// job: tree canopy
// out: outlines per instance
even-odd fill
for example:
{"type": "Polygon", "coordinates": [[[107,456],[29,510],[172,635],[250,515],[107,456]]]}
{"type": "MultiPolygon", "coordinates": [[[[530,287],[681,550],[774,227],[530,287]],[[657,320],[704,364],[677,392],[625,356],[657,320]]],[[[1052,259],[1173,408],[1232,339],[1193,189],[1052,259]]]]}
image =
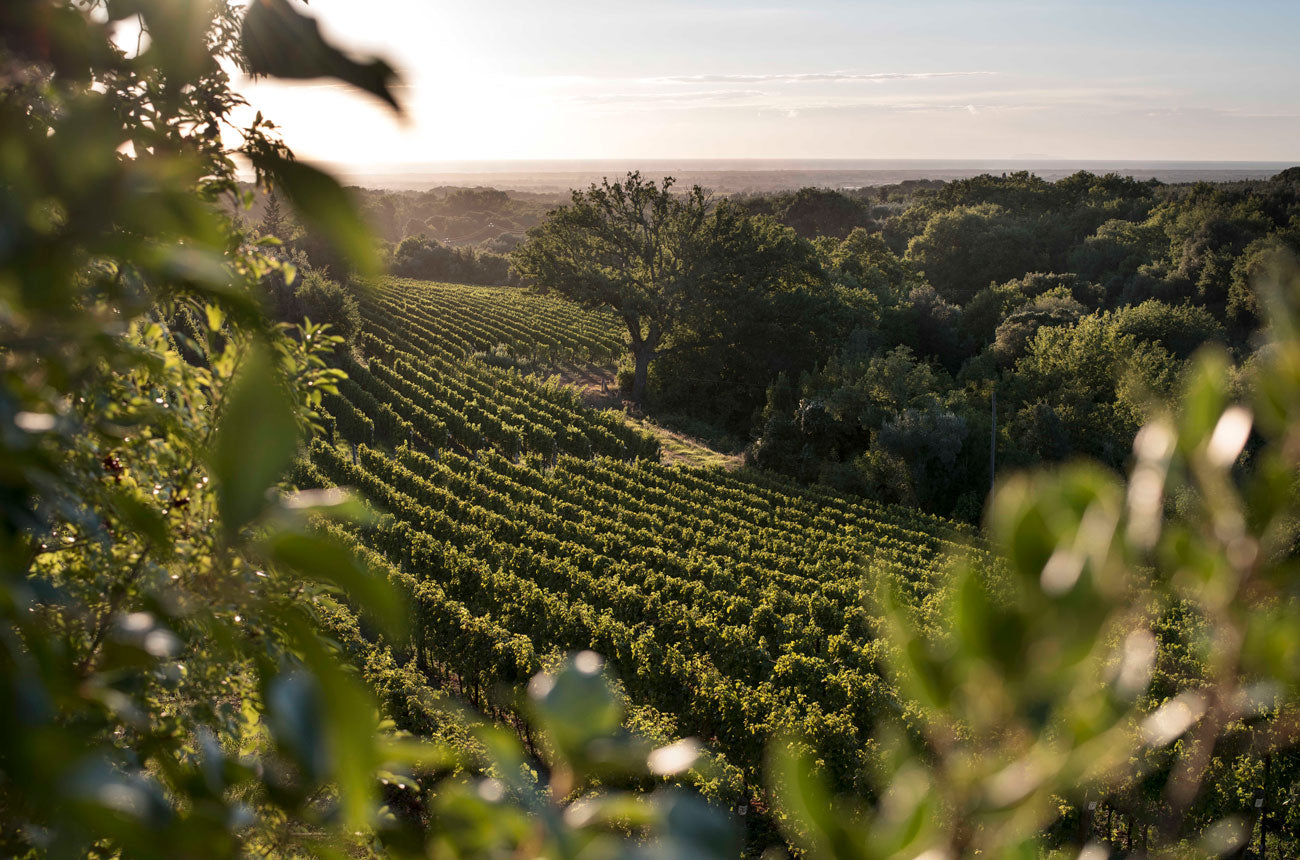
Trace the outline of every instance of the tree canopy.
{"type": "Polygon", "coordinates": [[[515,268],[530,284],[565,295],[586,306],[611,308],[626,325],[633,365],[632,400],[643,405],[650,361],[662,356],[699,348],[727,338],[720,323],[746,299],[762,299],[785,284],[803,278],[813,263],[809,247],[775,226],[746,216],[729,203],[713,205],[700,187],[676,195],[671,177],[656,183],[632,172],[622,181],[601,183],[573,193],[571,203],[552,212],[511,255],[515,268]]]}

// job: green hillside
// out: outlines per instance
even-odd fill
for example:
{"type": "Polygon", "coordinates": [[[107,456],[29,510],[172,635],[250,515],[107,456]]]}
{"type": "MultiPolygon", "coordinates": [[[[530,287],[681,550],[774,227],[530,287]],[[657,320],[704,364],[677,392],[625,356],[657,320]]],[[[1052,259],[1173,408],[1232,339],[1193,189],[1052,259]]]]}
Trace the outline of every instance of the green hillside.
{"type": "MultiPolygon", "coordinates": [[[[338,398],[327,398],[329,437],[315,440],[296,477],[300,487],[340,485],[355,488],[381,516],[365,527],[335,528],[408,594],[417,624],[413,650],[381,657],[383,666],[413,665],[400,682],[450,690],[497,719],[510,720],[519,687],[558,654],[589,647],[607,657],[622,679],[639,727],[664,735],[698,735],[716,752],[721,774],[700,784],[724,803],[762,806],[760,774],[768,739],[795,730],[816,746],[825,770],[840,787],[861,791],[879,753],[871,731],[882,711],[901,707],[883,678],[865,591],[868,571],[902,582],[922,611],[941,580],[946,557],[972,540],[957,524],[904,509],[796,486],[748,470],[692,469],[660,465],[657,441],[612,414],[585,409],[571,391],[490,363],[488,353],[560,362],[602,360],[619,346],[612,321],[564,302],[511,290],[388,280],[363,303],[365,359],[342,362],[350,377],[338,398]]],[[[389,677],[389,702],[417,728],[429,728],[389,677]]]]}

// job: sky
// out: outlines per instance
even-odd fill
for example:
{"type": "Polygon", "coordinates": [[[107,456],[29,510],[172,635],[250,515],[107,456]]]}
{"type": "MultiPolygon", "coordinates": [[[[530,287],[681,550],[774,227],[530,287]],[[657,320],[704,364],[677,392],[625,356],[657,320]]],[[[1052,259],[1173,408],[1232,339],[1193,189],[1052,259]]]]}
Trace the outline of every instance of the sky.
{"type": "Polygon", "coordinates": [[[406,117],[397,120],[380,102],[327,82],[239,84],[251,103],[281,125],[286,140],[301,157],[364,168],[446,161],[529,159],[743,158],[1189,160],[1300,161],[1300,2],[1294,0],[1067,2],[866,2],[723,0],[630,3],[617,0],[312,0],[306,11],[319,18],[326,34],[359,55],[381,55],[400,70],[406,117]]]}

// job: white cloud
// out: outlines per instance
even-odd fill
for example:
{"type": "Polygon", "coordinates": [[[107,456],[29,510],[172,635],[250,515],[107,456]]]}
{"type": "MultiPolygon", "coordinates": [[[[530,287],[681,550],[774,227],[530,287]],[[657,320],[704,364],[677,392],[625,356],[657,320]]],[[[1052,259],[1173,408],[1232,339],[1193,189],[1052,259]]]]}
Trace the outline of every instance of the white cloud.
{"type": "Polygon", "coordinates": [[[743,74],[714,74],[671,76],[649,79],[658,81],[680,83],[801,83],[876,82],[938,78],[981,76],[995,74],[987,71],[962,71],[958,72],[895,72],[873,73],[834,72],[826,73],[768,74],[747,75],[743,74]]]}
{"type": "Polygon", "coordinates": [[[1048,109],[1046,105],[1029,104],[918,102],[821,102],[784,105],[772,105],[773,109],[782,110],[794,110],[804,112],[878,112],[901,113],[965,113],[974,115],[984,112],[1028,111],[1048,109]]]}
{"type": "Polygon", "coordinates": [[[568,101],[586,104],[625,104],[635,105],[639,103],[690,103],[730,101],[762,97],[767,93],[753,90],[713,90],[705,91],[626,93],[592,93],[572,96],[568,101]]]}

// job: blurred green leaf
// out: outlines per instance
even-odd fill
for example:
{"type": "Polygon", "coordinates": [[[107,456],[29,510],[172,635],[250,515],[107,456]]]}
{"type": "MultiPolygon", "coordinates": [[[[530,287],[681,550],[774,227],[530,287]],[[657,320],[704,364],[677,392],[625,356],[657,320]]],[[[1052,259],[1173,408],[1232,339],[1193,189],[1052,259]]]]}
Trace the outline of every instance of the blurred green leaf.
{"type": "Polygon", "coordinates": [[[322,38],[317,21],[300,13],[288,0],[253,0],[244,19],[242,31],[243,50],[251,73],[290,79],[333,77],[355,86],[380,98],[400,113],[401,109],[391,89],[398,76],[390,65],[378,58],[363,63],[352,59],[322,38]]]}
{"type": "Polygon", "coordinates": [[[376,790],[376,771],[380,762],[376,745],[376,718],[375,705],[359,680],[341,671],[336,658],[331,657],[317,667],[325,694],[329,717],[330,738],[336,766],[334,778],[338,786],[345,826],[354,832],[370,824],[376,790]]]}
{"type": "Polygon", "coordinates": [[[376,775],[381,763],[376,706],[363,683],[347,667],[336,652],[325,645],[310,622],[296,612],[285,612],[279,620],[290,634],[308,677],[307,688],[317,692],[324,743],[324,771],[318,776],[336,784],[345,827],[350,831],[359,831],[369,825],[377,789],[376,775]]]}
{"type": "Polygon", "coordinates": [[[113,488],[109,494],[109,504],[126,527],[141,534],[148,539],[154,550],[164,555],[170,550],[172,543],[171,530],[166,517],[156,506],[157,500],[152,505],[136,495],[122,488],[113,488]]]}
{"type": "Polygon", "coordinates": [[[370,523],[375,517],[374,513],[360,497],[336,487],[315,490],[303,490],[285,494],[280,501],[281,506],[287,511],[301,515],[307,514],[325,517],[331,520],[359,524],[370,523]]]}
{"type": "Polygon", "coordinates": [[[793,834],[811,858],[834,858],[838,860],[867,860],[875,855],[868,848],[869,842],[858,833],[853,832],[845,815],[833,806],[831,796],[824,783],[815,773],[812,759],[806,747],[796,739],[777,739],[772,745],[769,769],[773,789],[781,806],[794,820],[793,834]]]}
{"type": "Polygon", "coordinates": [[[599,756],[601,749],[592,747],[594,743],[610,736],[620,729],[623,718],[623,707],[614,695],[604,674],[604,660],[593,652],[584,651],[567,659],[561,668],[553,674],[537,675],[529,685],[529,693],[536,718],[562,758],[581,772],[599,756]]]}
{"type": "Polygon", "coordinates": [[[389,737],[379,739],[379,753],[387,764],[435,769],[452,767],[459,763],[459,757],[455,750],[443,744],[412,737],[389,737]]]}
{"type": "Polygon", "coordinates": [[[1227,403],[1230,362],[1220,349],[1206,349],[1198,354],[1188,375],[1181,402],[1179,442],[1187,452],[1204,444],[1210,437],[1227,403]]]}
{"type": "Polygon", "coordinates": [[[361,275],[374,274],[379,270],[379,259],[369,227],[361,216],[348,192],[328,173],[301,162],[268,152],[263,152],[253,157],[254,165],[258,171],[272,178],[276,187],[282,189],[292,202],[299,217],[308,230],[319,232],[323,238],[345,256],[361,275]]]}
{"type": "Polygon", "coordinates": [[[637,795],[618,793],[596,794],[578,800],[565,810],[564,822],[573,828],[602,829],[642,828],[650,826],[658,820],[661,812],[654,804],[637,795]]]}
{"type": "Polygon", "coordinates": [[[276,675],[269,683],[266,695],[267,716],[266,722],[278,747],[290,754],[309,779],[322,781],[330,772],[330,754],[327,747],[325,721],[327,717],[323,701],[323,694],[317,679],[302,670],[291,670],[276,675]]]}
{"type": "Polygon", "coordinates": [[[347,598],[348,602],[377,620],[391,637],[398,638],[405,636],[408,613],[400,596],[387,580],[362,567],[348,548],[336,540],[326,536],[287,531],[272,535],[266,542],[265,547],[271,560],[296,571],[307,579],[329,584],[338,588],[347,598]]]}
{"type": "Polygon", "coordinates": [[[682,791],[670,791],[660,800],[664,829],[661,843],[652,849],[652,857],[656,850],[660,856],[694,860],[721,860],[737,857],[740,846],[734,827],[728,819],[720,815],[698,796],[682,791]]]}
{"type": "Polygon", "coordinates": [[[999,673],[1011,680],[1021,677],[1033,655],[1028,652],[1027,621],[1014,606],[996,605],[989,597],[986,586],[975,571],[967,570],[956,585],[956,597],[953,620],[960,634],[964,655],[990,660],[996,665],[999,673]]]}
{"type": "Polygon", "coordinates": [[[226,535],[230,536],[259,515],[269,504],[268,491],[284,474],[297,450],[298,426],[287,394],[279,383],[279,375],[265,348],[256,345],[247,356],[222,409],[211,459],[212,470],[218,486],[218,505],[226,535]]]}
{"type": "Polygon", "coordinates": [[[990,518],[990,529],[995,539],[1001,543],[1010,566],[1024,581],[1033,583],[1036,587],[1044,567],[1055,551],[1055,542],[1041,506],[1041,497],[1036,492],[1032,482],[1027,476],[1015,476],[1004,484],[995,497],[990,518]]]}

